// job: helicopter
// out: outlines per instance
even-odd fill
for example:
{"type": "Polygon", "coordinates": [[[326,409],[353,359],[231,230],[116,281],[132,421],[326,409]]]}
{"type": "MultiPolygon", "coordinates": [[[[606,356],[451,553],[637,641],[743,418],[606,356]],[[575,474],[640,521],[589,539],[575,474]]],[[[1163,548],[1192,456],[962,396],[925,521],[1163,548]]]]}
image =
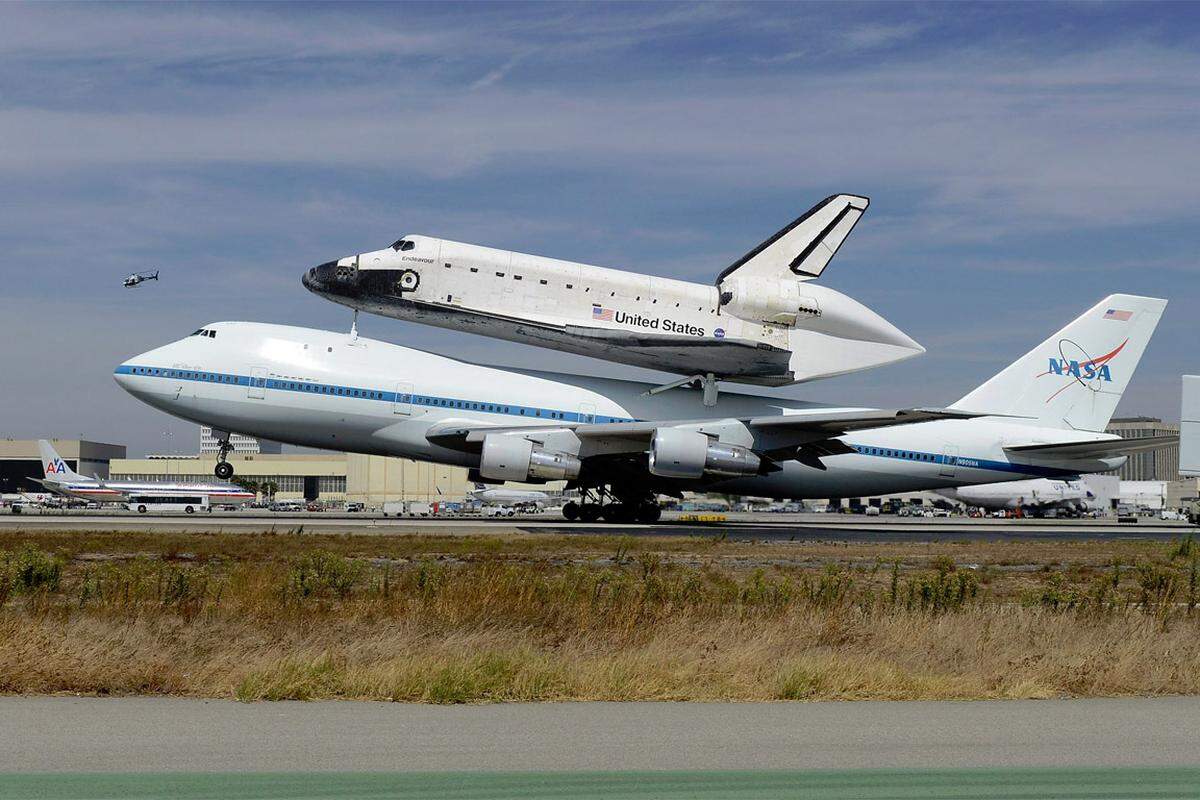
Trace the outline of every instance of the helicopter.
{"type": "Polygon", "coordinates": [[[151,272],[140,272],[131,274],[124,279],[123,284],[124,288],[133,288],[148,280],[158,280],[159,274],[158,270],[151,272]]]}

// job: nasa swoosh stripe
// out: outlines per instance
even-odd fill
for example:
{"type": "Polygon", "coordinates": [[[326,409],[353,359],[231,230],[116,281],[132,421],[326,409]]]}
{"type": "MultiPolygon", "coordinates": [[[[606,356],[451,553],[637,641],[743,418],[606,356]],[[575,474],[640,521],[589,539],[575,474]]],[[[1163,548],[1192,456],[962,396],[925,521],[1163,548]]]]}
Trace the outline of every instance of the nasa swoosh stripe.
{"type": "MultiPolygon", "coordinates": [[[[555,409],[493,403],[441,396],[390,392],[385,390],[303,381],[268,378],[258,387],[307,395],[335,396],[344,399],[389,403],[395,403],[398,395],[406,402],[425,407],[457,408],[518,417],[569,422],[590,422],[601,423],[642,421],[631,418],[620,418],[596,414],[591,420],[580,413],[555,409]]],[[[939,453],[882,448],[848,443],[859,455],[936,464],[949,464],[948,459],[957,458],[956,467],[1047,477],[1061,477],[1078,475],[1075,471],[963,456],[949,457],[939,453]],[[920,458],[882,455],[887,452],[914,454],[920,458]]],[[[178,370],[127,365],[121,365],[114,373],[165,379],[250,387],[249,376],[194,370],[178,370]]]]}

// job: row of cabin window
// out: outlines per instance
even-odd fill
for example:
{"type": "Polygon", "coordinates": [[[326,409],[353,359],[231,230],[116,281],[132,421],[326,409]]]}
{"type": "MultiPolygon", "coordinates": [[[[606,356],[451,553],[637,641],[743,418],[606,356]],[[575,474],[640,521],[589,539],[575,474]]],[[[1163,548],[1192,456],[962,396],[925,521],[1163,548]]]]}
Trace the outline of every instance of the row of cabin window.
{"type": "MultiPolygon", "coordinates": [[[[286,381],[274,381],[272,388],[279,388],[342,396],[349,396],[380,400],[384,399],[384,393],[372,390],[349,389],[286,381]]],[[[237,383],[235,376],[185,371],[148,368],[135,368],[135,374],[150,374],[226,383],[237,383]]],[[[434,398],[427,398],[433,405],[508,414],[511,407],[485,403],[475,403],[434,398]]],[[[549,411],[544,416],[555,419],[565,419],[565,412],[549,411]]],[[[532,416],[542,417],[544,413],[539,409],[535,409],[532,416]]],[[[402,401],[408,402],[410,395],[400,395],[402,401]]],[[[519,415],[526,415],[526,409],[522,408],[518,410],[519,415]]]]}
{"type": "MultiPolygon", "coordinates": [[[[510,407],[484,403],[474,403],[467,401],[458,401],[439,398],[424,398],[432,406],[459,408],[466,410],[477,410],[507,414],[512,413],[510,407]]],[[[565,418],[564,412],[548,411],[545,415],[550,418],[559,419],[565,418]]],[[[541,417],[543,414],[541,410],[535,409],[531,415],[541,417]]],[[[526,409],[519,408],[517,414],[526,416],[526,409]]]]}
{"type": "MultiPolygon", "coordinates": [[[[479,268],[470,266],[469,271],[473,273],[479,273],[479,268]]],[[[497,271],[494,275],[501,278],[505,277],[506,273],[497,271]]],[[[514,280],[523,280],[523,276],[515,274],[512,276],[514,280]]],[[[566,289],[573,289],[575,284],[568,283],[564,284],[566,289]]],[[[548,285],[548,280],[544,279],[539,279],[540,285],[548,285]]],[[[451,264],[445,262],[445,268],[450,270],[451,264]]],[[[584,287],[585,294],[590,292],[590,287],[584,287]]],[[[615,297],[615,291],[610,291],[610,297],[615,297]]],[[[652,304],[657,304],[657,298],[652,298],[652,304]]],[[[710,313],[715,314],[715,309],[709,308],[710,313]]],[[[703,307],[698,307],[697,311],[704,311],[703,307]]],[[[680,303],[676,302],[674,307],[680,307],[680,303]]],[[[640,301],[640,295],[635,298],[636,301],[640,301]]]]}
{"type": "Polygon", "coordinates": [[[882,448],[864,447],[865,454],[872,455],[881,455],[889,457],[896,457],[908,459],[932,462],[936,461],[936,456],[928,454],[886,449],[882,448]]]}
{"type": "Polygon", "coordinates": [[[237,383],[236,376],[180,370],[140,367],[142,368],[134,368],[134,373],[138,374],[199,380],[226,383],[237,383]]]}
{"type": "Polygon", "coordinates": [[[384,399],[384,393],[373,390],[350,389],[303,383],[283,381],[276,381],[275,386],[286,389],[304,391],[312,393],[329,394],[340,396],[350,396],[368,399],[375,399],[380,400],[384,399]]]}

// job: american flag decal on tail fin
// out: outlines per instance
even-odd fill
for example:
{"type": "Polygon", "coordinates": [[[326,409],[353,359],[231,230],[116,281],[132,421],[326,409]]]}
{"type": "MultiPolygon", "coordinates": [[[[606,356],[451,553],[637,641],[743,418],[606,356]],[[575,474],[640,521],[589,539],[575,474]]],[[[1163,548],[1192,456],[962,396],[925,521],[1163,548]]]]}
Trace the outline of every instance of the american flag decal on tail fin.
{"type": "Polygon", "coordinates": [[[1103,318],[1108,319],[1122,321],[1128,321],[1132,316],[1132,312],[1124,310],[1110,308],[1106,310],[1103,318]]]}

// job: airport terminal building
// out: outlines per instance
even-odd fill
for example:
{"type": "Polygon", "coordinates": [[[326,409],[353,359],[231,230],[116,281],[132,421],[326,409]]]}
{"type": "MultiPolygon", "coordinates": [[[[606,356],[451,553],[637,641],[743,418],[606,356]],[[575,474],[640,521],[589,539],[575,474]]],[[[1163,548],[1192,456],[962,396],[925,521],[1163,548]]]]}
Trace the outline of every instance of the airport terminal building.
{"type": "MultiPolygon", "coordinates": [[[[1115,473],[1124,481],[1178,481],[1182,477],[1179,472],[1180,457],[1179,444],[1174,444],[1154,450],[1130,454],[1126,464],[1115,473]]],[[[1164,423],[1161,419],[1154,417],[1114,417],[1106,428],[1106,432],[1126,438],[1136,438],[1180,434],[1179,423],[1164,423]]]]}

